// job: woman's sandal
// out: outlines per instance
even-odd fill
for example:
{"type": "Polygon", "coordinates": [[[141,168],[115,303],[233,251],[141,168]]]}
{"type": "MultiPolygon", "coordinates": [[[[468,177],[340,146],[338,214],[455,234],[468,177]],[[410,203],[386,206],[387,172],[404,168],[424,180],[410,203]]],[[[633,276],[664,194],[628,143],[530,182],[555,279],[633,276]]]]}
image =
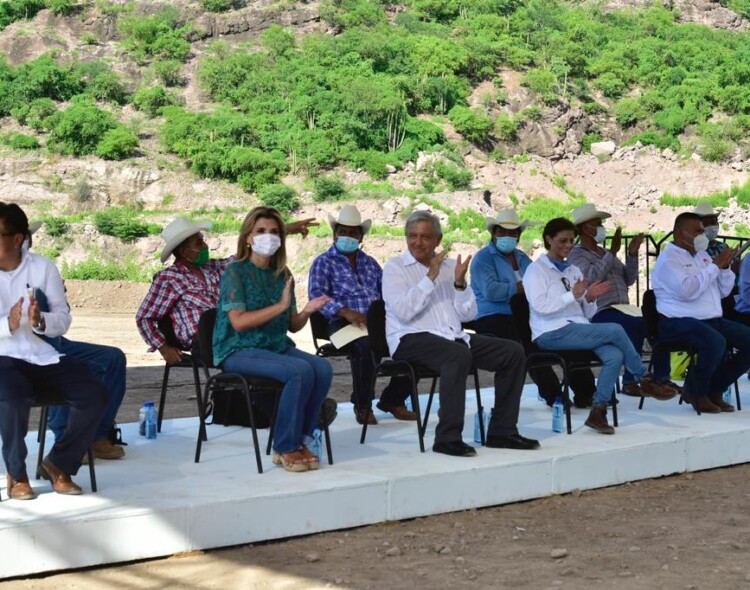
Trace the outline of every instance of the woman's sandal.
{"type": "Polygon", "coordinates": [[[273,456],[272,461],[275,465],[282,465],[285,470],[291,472],[301,472],[306,471],[310,468],[308,462],[301,450],[298,450],[286,453],[280,453],[276,452],[273,456]]]}
{"type": "Polygon", "coordinates": [[[310,470],[316,470],[320,468],[320,460],[318,456],[313,453],[304,445],[300,448],[300,454],[304,457],[307,462],[308,468],[310,470]]]}

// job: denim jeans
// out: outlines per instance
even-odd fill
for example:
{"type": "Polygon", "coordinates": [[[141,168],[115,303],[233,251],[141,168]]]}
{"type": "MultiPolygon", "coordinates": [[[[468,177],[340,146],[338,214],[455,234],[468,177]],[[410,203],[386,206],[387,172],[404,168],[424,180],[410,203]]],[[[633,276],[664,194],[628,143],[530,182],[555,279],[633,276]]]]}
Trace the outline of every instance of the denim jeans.
{"type": "MultiPolygon", "coordinates": [[[[597,313],[592,319],[592,323],[615,323],[621,325],[630,339],[637,353],[642,356],[643,343],[646,336],[645,323],[643,318],[629,315],[612,308],[608,308],[597,313]]],[[[664,383],[670,379],[670,355],[667,353],[658,353],[653,355],[653,371],[656,383],[664,383]]],[[[623,374],[623,384],[633,383],[637,381],[630,372],[626,369],[623,374]]]]}
{"type": "MultiPolygon", "coordinates": [[[[88,368],[94,378],[106,385],[109,392],[109,400],[104,415],[99,423],[94,437],[95,441],[107,438],[125,394],[126,386],[126,357],[119,348],[82,342],[71,341],[65,338],[59,338],[51,342],[56,349],[65,355],[83,362],[88,368]]],[[[70,412],[70,406],[49,407],[49,419],[48,424],[54,435],[56,440],[60,439],[67,425],[70,412]]]]}
{"type": "Polygon", "coordinates": [[[661,317],[659,321],[659,336],[663,338],[683,340],[693,346],[697,354],[697,361],[686,377],[685,386],[685,394],[694,397],[719,394],[724,391],[738,378],[750,368],[750,328],[740,323],[720,318],[701,320],[690,318],[669,318],[661,317]],[[737,350],[727,361],[727,346],[737,350]]]}
{"type": "Polygon", "coordinates": [[[300,448],[304,437],[312,436],[313,432],[317,426],[321,406],[330,388],[333,375],[332,367],[326,359],[290,347],[283,353],[277,353],[262,349],[244,349],[230,354],[222,364],[223,371],[278,380],[284,384],[280,400],[274,428],[274,451],[281,453],[291,452],[300,448]]]}
{"type": "Polygon", "coordinates": [[[611,398],[622,364],[639,381],[646,373],[640,356],[636,351],[622,326],[618,324],[607,324],[570,323],[563,327],[543,334],[537,338],[536,342],[541,349],[552,350],[591,350],[598,356],[602,363],[594,399],[594,405],[607,405],[611,398]]]}

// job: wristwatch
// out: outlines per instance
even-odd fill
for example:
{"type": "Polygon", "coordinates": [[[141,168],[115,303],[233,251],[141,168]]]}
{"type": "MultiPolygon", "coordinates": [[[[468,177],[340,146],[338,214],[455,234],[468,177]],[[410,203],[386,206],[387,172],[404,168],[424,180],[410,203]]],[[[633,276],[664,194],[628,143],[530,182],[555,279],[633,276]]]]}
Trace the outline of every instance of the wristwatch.
{"type": "Polygon", "coordinates": [[[454,288],[459,291],[464,291],[466,288],[466,284],[464,281],[463,285],[460,285],[456,282],[454,282],[454,288]]]}
{"type": "Polygon", "coordinates": [[[37,326],[34,326],[34,329],[39,332],[45,332],[46,328],[46,324],[45,319],[43,315],[41,315],[41,318],[37,326]]]}

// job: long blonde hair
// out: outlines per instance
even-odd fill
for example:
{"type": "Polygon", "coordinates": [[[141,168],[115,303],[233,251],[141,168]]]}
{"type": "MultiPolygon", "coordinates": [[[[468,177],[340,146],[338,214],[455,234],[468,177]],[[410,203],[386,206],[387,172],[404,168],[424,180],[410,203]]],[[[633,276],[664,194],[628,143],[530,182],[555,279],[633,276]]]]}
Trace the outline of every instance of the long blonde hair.
{"type": "Polygon", "coordinates": [[[286,249],[285,245],[286,237],[286,228],[283,219],[277,210],[270,207],[260,206],[254,208],[248,213],[243,222],[238,240],[238,245],[236,259],[241,260],[249,259],[253,250],[247,243],[247,238],[252,232],[259,219],[271,219],[277,222],[279,229],[279,236],[281,243],[279,250],[271,257],[270,266],[275,269],[277,276],[285,272],[286,268],[286,249]]]}

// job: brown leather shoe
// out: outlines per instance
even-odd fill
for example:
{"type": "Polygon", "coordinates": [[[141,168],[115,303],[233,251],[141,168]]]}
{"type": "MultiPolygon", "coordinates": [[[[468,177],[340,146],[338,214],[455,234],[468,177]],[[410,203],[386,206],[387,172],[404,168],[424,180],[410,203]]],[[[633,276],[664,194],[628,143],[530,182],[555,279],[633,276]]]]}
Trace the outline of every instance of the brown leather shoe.
{"type": "Polygon", "coordinates": [[[687,399],[696,411],[698,410],[702,413],[720,413],[721,411],[720,407],[715,404],[706,396],[701,396],[694,399],[687,399]]]}
{"type": "Polygon", "coordinates": [[[622,393],[629,396],[637,397],[641,397],[642,395],[641,389],[639,383],[630,383],[622,385],[622,393]]]}
{"type": "Polygon", "coordinates": [[[591,409],[588,417],[584,424],[602,434],[610,435],[615,434],[615,429],[607,423],[607,407],[603,405],[594,405],[591,409]]]}
{"type": "MultiPolygon", "coordinates": [[[[121,458],[126,454],[122,446],[113,444],[107,439],[101,439],[99,440],[95,440],[91,445],[91,451],[96,459],[109,460],[113,460],[121,458]]],[[[86,460],[88,460],[88,456],[86,454],[86,460]]]]}
{"type": "Polygon", "coordinates": [[[721,412],[725,412],[729,413],[735,411],[735,407],[731,404],[725,402],[721,393],[716,394],[710,394],[708,397],[709,400],[721,410],[721,412]]]}
{"type": "Polygon", "coordinates": [[[376,418],[374,414],[370,408],[361,409],[357,408],[354,408],[355,417],[358,424],[363,425],[366,421],[368,425],[377,425],[378,423],[376,418]]]}
{"type": "Polygon", "coordinates": [[[65,495],[78,495],[82,494],[82,489],[72,481],[70,475],[66,474],[59,469],[46,457],[42,462],[40,469],[40,475],[51,483],[54,491],[57,493],[65,495]]]}
{"type": "Polygon", "coordinates": [[[410,411],[404,406],[384,407],[378,404],[377,408],[384,412],[391,413],[397,420],[410,421],[417,421],[417,415],[414,411],[410,411]]]}
{"type": "Polygon", "coordinates": [[[651,397],[661,401],[664,401],[672,399],[677,396],[678,392],[674,389],[664,384],[660,385],[656,383],[651,375],[647,373],[639,382],[642,397],[651,397]]]}
{"type": "Polygon", "coordinates": [[[10,475],[7,475],[7,493],[10,499],[21,500],[30,500],[35,498],[36,496],[30,485],[28,477],[26,476],[18,480],[14,480],[10,475]]]}
{"type": "Polygon", "coordinates": [[[670,380],[668,380],[660,384],[673,388],[672,389],[676,390],[678,394],[679,395],[683,395],[684,390],[683,387],[674,382],[670,380]]]}

